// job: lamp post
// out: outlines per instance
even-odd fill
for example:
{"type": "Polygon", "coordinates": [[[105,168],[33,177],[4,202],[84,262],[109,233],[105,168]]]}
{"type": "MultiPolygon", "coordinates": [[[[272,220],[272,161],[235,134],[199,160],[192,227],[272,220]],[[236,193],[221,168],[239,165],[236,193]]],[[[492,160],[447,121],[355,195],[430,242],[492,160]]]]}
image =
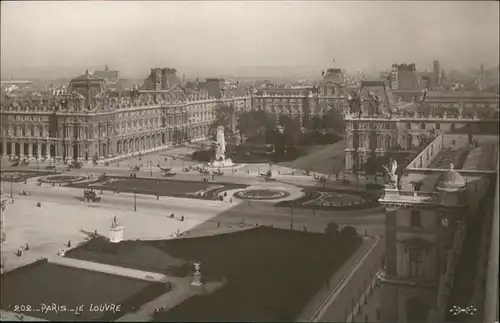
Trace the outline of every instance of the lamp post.
{"type": "Polygon", "coordinates": [[[136,189],[134,189],[134,203],[133,210],[135,211],[137,210],[136,199],[136,189]]]}
{"type": "Polygon", "coordinates": [[[11,178],[10,185],[10,197],[12,200],[13,196],[13,183],[11,178]]]}

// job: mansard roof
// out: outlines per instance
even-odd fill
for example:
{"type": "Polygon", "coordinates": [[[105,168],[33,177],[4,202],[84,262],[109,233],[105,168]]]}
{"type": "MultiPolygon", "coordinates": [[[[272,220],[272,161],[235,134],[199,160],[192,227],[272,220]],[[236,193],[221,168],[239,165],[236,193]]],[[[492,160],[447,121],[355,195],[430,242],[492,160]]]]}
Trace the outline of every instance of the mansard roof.
{"type": "Polygon", "coordinates": [[[362,99],[369,99],[371,98],[379,100],[384,104],[390,109],[395,105],[395,102],[392,93],[389,88],[384,82],[379,80],[373,81],[362,81],[360,86],[359,97],[362,99]]]}
{"type": "Polygon", "coordinates": [[[324,74],[321,82],[324,83],[344,84],[345,83],[345,79],[342,70],[338,68],[329,68],[331,69],[327,69],[326,73],[324,74]]]}

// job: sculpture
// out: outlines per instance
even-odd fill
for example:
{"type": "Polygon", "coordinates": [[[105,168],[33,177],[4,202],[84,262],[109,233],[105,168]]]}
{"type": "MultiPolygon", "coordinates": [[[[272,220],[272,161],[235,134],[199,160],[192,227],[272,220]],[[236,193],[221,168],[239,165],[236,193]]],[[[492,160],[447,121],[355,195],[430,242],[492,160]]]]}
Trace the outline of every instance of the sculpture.
{"type": "Polygon", "coordinates": [[[226,147],[225,144],[224,127],[222,126],[218,126],[217,129],[217,135],[216,139],[217,141],[217,145],[215,157],[216,161],[218,161],[225,158],[226,147]]]}
{"type": "Polygon", "coordinates": [[[216,144],[217,144],[215,150],[215,160],[210,163],[210,166],[214,167],[218,167],[233,166],[233,161],[229,158],[226,159],[225,155],[226,151],[226,147],[224,131],[224,127],[223,126],[219,126],[217,127],[216,144]]]}
{"type": "Polygon", "coordinates": [[[396,160],[392,160],[387,166],[383,166],[383,167],[387,173],[388,179],[389,177],[388,185],[392,188],[394,189],[397,188],[398,179],[398,175],[396,173],[398,165],[396,160]]]}

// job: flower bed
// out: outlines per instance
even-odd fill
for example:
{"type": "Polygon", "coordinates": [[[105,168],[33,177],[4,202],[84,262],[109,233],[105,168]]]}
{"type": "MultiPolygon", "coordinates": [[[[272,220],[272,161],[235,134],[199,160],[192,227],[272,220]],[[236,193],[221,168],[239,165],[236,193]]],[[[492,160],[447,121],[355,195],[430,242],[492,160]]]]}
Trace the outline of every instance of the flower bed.
{"type": "Polygon", "coordinates": [[[351,210],[355,210],[375,207],[378,203],[378,196],[375,194],[371,194],[367,192],[351,190],[329,189],[324,189],[318,190],[306,188],[302,190],[306,195],[293,201],[284,201],[276,203],[276,206],[281,207],[288,207],[292,206],[301,208],[318,209],[351,210]]]}
{"type": "Polygon", "coordinates": [[[51,183],[57,184],[61,183],[62,184],[69,183],[73,183],[85,180],[87,178],[83,176],[62,175],[54,175],[52,176],[48,176],[38,179],[38,182],[53,184],[51,183]]]}
{"type": "Polygon", "coordinates": [[[289,196],[290,194],[287,192],[282,190],[268,189],[252,189],[250,190],[243,190],[235,193],[234,196],[240,199],[251,200],[266,200],[281,199],[289,196]]]}

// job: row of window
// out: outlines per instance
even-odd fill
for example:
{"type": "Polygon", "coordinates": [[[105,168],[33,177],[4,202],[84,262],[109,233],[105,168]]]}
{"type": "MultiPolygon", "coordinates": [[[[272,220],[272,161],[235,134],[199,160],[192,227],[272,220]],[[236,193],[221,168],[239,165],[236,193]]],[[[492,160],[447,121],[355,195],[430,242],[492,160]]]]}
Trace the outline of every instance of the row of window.
{"type": "MultiPolygon", "coordinates": [[[[462,103],[430,103],[430,107],[433,108],[457,108],[461,107],[462,103]]],[[[496,104],[478,103],[464,103],[463,106],[465,108],[493,108],[497,106],[496,104]]]]}
{"type": "MultiPolygon", "coordinates": [[[[431,126],[432,128],[431,124],[421,123],[420,123],[419,127],[422,131],[423,130],[427,129],[427,126],[431,126]]],[[[435,123],[434,125],[434,129],[439,130],[441,129],[441,124],[439,123],[435,123]]],[[[412,124],[413,123],[410,122],[406,123],[406,129],[410,130],[411,128],[412,130],[412,124]]],[[[455,125],[453,124],[451,124],[452,130],[454,129],[455,125]]]]}

